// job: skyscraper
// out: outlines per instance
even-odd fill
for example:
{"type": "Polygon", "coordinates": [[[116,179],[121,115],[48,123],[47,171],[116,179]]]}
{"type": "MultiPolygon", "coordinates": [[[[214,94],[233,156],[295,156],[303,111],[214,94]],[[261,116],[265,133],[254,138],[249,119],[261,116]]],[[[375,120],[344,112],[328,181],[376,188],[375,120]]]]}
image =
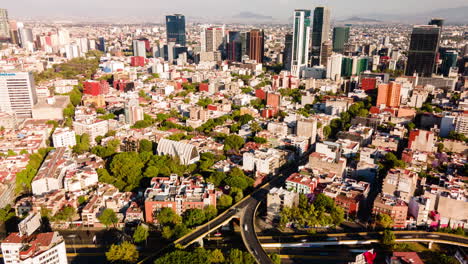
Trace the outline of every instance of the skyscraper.
{"type": "Polygon", "coordinates": [[[380,84],[378,87],[377,105],[379,108],[382,104],[388,107],[399,107],[400,103],[400,99],[401,83],[391,82],[387,84],[380,84]]]}
{"type": "Polygon", "coordinates": [[[435,25],[442,28],[442,27],[444,23],[444,19],[440,18],[433,18],[429,21],[428,25],[435,25]]]}
{"type": "Polygon", "coordinates": [[[10,30],[9,26],[8,13],[6,9],[0,9],[0,41],[10,39],[10,30]]]}
{"type": "Polygon", "coordinates": [[[313,66],[323,64],[321,60],[321,51],[323,42],[327,41],[329,37],[330,19],[330,10],[325,7],[316,7],[314,11],[313,23],[312,34],[312,49],[311,54],[312,52],[311,62],[313,66]]]}
{"type": "Polygon", "coordinates": [[[32,72],[4,72],[0,74],[0,112],[5,112],[9,113],[14,112],[18,118],[32,118],[32,108],[37,102],[37,96],[32,72]]]}
{"type": "Polygon", "coordinates": [[[205,37],[204,45],[206,46],[202,47],[202,51],[211,52],[224,50],[224,42],[225,34],[224,27],[218,28],[220,27],[214,28],[216,27],[205,28],[204,33],[204,34],[201,35],[205,37]]]}
{"type": "Polygon", "coordinates": [[[105,41],[104,37],[99,37],[98,47],[98,51],[99,49],[100,51],[105,53],[106,52],[106,48],[105,41]]]}
{"type": "Polygon", "coordinates": [[[345,44],[347,44],[349,39],[350,29],[349,27],[334,27],[333,32],[333,51],[341,53],[345,51],[344,50],[345,44]]]}
{"type": "Polygon", "coordinates": [[[285,35],[285,47],[283,53],[284,69],[291,71],[292,50],[293,40],[293,34],[288,33],[288,34],[285,35]]]}
{"type": "Polygon", "coordinates": [[[291,74],[299,77],[303,68],[307,67],[309,58],[310,34],[311,30],[310,26],[310,22],[311,10],[298,9],[294,11],[293,38],[291,65],[291,74]]]}
{"type": "Polygon", "coordinates": [[[264,32],[260,30],[256,29],[254,29],[249,32],[248,36],[249,48],[249,58],[252,60],[256,60],[257,63],[261,63],[263,62],[264,50],[264,32]]]}
{"type": "Polygon", "coordinates": [[[228,40],[227,51],[228,60],[240,62],[242,59],[242,48],[241,33],[238,31],[230,31],[228,36],[228,40]]]}
{"type": "Polygon", "coordinates": [[[408,59],[405,74],[408,75],[412,75],[415,73],[422,76],[426,77],[430,77],[434,71],[439,44],[440,36],[440,32],[441,28],[437,26],[433,25],[421,25],[419,26],[414,26],[412,31],[408,54],[408,59]]]}
{"type": "Polygon", "coordinates": [[[146,58],[146,49],[145,42],[141,40],[133,40],[133,55],[136,56],[142,57],[146,58]]]}
{"type": "Polygon", "coordinates": [[[186,45],[186,41],[185,20],[185,16],[180,14],[173,14],[175,15],[170,15],[166,16],[167,43],[168,42],[174,42],[179,45],[184,46],[186,45]]]}

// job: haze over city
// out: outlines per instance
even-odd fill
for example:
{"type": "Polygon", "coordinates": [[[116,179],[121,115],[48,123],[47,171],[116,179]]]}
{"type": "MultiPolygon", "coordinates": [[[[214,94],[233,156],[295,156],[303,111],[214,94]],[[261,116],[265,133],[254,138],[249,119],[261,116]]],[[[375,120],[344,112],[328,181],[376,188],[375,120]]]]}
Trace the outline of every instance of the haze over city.
{"type": "Polygon", "coordinates": [[[420,0],[370,1],[242,0],[102,1],[15,0],[0,6],[0,260],[7,264],[85,264],[90,263],[165,264],[466,264],[468,253],[468,9],[467,0],[428,1],[420,0]]]}

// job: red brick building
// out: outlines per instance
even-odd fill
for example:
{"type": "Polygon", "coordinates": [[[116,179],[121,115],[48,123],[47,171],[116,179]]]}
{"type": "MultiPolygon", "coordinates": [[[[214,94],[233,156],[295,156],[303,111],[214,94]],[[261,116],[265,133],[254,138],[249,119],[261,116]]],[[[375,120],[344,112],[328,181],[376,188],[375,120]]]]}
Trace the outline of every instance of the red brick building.
{"type": "Polygon", "coordinates": [[[131,61],[130,65],[133,67],[144,67],[145,65],[146,59],[142,56],[133,56],[132,58],[131,56],[131,61]]]}
{"type": "Polygon", "coordinates": [[[109,84],[107,81],[103,80],[98,81],[94,80],[89,80],[85,82],[83,82],[83,93],[89,95],[95,96],[102,95],[109,93],[109,84]]]}
{"type": "Polygon", "coordinates": [[[207,83],[200,83],[199,86],[199,91],[204,91],[208,92],[209,90],[209,84],[207,83]]]}
{"type": "Polygon", "coordinates": [[[274,108],[278,108],[280,106],[280,102],[281,96],[279,93],[273,93],[269,92],[268,91],[266,101],[267,99],[267,103],[266,105],[274,108]]]}
{"type": "Polygon", "coordinates": [[[380,214],[388,214],[392,218],[393,222],[393,228],[405,228],[406,226],[407,215],[408,211],[408,207],[407,203],[400,199],[393,196],[387,195],[379,195],[375,200],[373,210],[373,215],[376,216],[380,214]]]}

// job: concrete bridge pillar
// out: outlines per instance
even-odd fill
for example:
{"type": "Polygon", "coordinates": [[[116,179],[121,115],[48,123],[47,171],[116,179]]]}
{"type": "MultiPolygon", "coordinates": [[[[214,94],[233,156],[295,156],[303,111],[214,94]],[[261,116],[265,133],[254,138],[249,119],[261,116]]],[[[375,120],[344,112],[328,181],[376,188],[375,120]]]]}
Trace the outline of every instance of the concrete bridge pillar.
{"type": "Polygon", "coordinates": [[[200,247],[204,247],[204,243],[203,238],[204,237],[200,238],[196,241],[199,245],[200,247]]]}
{"type": "Polygon", "coordinates": [[[432,249],[433,242],[429,242],[428,245],[428,249],[432,249]]]}

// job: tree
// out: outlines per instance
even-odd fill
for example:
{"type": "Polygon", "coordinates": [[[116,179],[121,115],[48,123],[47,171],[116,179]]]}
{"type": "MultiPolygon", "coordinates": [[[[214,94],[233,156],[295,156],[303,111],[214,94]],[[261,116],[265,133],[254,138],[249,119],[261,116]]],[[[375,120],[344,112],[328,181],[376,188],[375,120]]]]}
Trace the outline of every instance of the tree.
{"type": "Polygon", "coordinates": [[[211,250],[209,257],[210,264],[211,263],[224,263],[225,259],[223,254],[220,249],[216,249],[212,251],[211,250]]]}
{"type": "Polygon", "coordinates": [[[233,200],[231,196],[223,194],[224,195],[221,195],[217,202],[217,205],[220,210],[223,210],[231,206],[233,200]]]}
{"type": "Polygon", "coordinates": [[[229,252],[229,253],[226,260],[228,260],[225,262],[232,264],[244,264],[244,260],[243,253],[241,250],[237,249],[231,249],[229,252]]]}
{"type": "Polygon", "coordinates": [[[384,230],[382,238],[382,244],[386,246],[392,246],[395,242],[395,235],[392,230],[387,229],[385,230],[384,230]]]}
{"type": "Polygon", "coordinates": [[[175,225],[179,223],[181,223],[181,217],[175,213],[175,211],[170,208],[166,207],[165,207],[160,210],[160,211],[156,213],[156,220],[157,218],[159,224],[164,225],[169,225],[167,224],[175,225]]]}
{"type": "Polygon", "coordinates": [[[205,207],[204,210],[206,220],[210,220],[217,216],[218,211],[215,206],[211,205],[209,205],[205,207]]]}
{"type": "Polygon", "coordinates": [[[73,218],[76,214],[76,210],[74,207],[68,206],[64,206],[53,218],[55,219],[53,220],[64,221],[68,220],[70,223],[73,219],[73,218]]]}
{"type": "Polygon", "coordinates": [[[244,144],[244,139],[241,137],[237,135],[230,135],[225,138],[224,146],[224,150],[228,151],[231,150],[239,150],[244,144]]]}
{"type": "Polygon", "coordinates": [[[377,217],[376,221],[377,225],[383,228],[387,229],[393,226],[393,221],[389,214],[378,214],[377,217]]]}
{"type": "Polygon", "coordinates": [[[140,224],[136,229],[133,235],[133,239],[135,243],[140,243],[146,240],[149,235],[149,228],[145,225],[140,224]]]}
{"type": "Polygon", "coordinates": [[[328,138],[330,136],[331,132],[331,127],[327,125],[328,126],[323,127],[323,134],[325,138],[328,138]]]}
{"type": "Polygon", "coordinates": [[[416,126],[413,122],[408,122],[410,123],[406,123],[408,124],[406,125],[409,131],[410,131],[414,130],[416,126]]]}
{"type": "Polygon", "coordinates": [[[440,154],[441,153],[444,151],[444,144],[443,143],[439,143],[437,146],[437,150],[440,154]]]}
{"type": "Polygon", "coordinates": [[[114,156],[110,164],[110,169],[114,176],[116,178],[124,183],[124,186],[115,186],[120,189],[124,189],[126,191],[130,191],[139,186],[141,180],[143,176],[142,174],[142,170],[145,165],[141,160],[138,153],[132,152],[122,152],[124,153],[119,153],[114,156]]]}
{"type": "Polygon", "coordinates": [[[98,220],[108,228],[110,225],[114,225],[119,222],[116,214],[112,209],[108,209],[108,208],[104,210],[103,211],[98,217],[98,220]]]}
{"type": "Polygon", "coordinates": [[[136,263],[139,257],[139,253],[136,247],[136,246],[129,242],[125,241],[122,244],[118,245],[115,244],[111,246],[108,252],[106,252],[106,257],[108,261],[113,262],[134,263],[136,263]]]}
{"type": "Polygon", "coordinates": [[[7,206],[1,209],[0,210],[0,222],[3,223],[4,223],[13,218],[16,216],[15,212],[10,205],[7,205],[7,206]]]}
{"type": "Polygon", "coordinates": [[[199,209],[189,209],[184,212],[184,218],[183,216],[184,222],[188,227],[190,227],[201,224],[202,223],[206,220],[205,212],[203,210],[199,209]]]}
{"type": "Polygon", "coordinates": [[[149,152],[153,153],[153,143],[150,141],[145,139],[141,139],[139,143],[139,152],[149,152]]]}
{"type": "Polygon", "coordinates": [[[281,259],[279,255],[275,253],[273,253],[269,255],[270,258],[274,264],[281,264],[281,259]]]}

